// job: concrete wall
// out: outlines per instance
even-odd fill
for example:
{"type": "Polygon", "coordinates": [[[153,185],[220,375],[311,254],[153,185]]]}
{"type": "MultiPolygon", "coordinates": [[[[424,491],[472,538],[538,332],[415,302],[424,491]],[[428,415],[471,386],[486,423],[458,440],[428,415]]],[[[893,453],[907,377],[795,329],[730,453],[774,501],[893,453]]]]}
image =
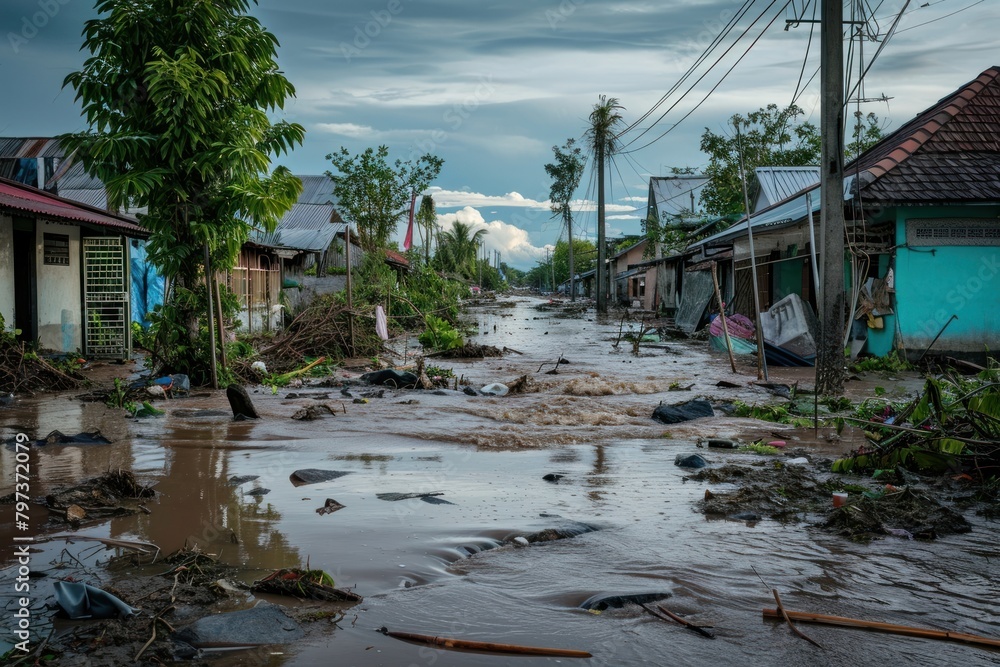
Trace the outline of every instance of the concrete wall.
{"type": "Polygon", "coordinates": [[[13,230],[12,217],[5,215],[0,215],[0,311],[5,321],[5,326],[8,330],[14,326],[14,306],[15,300],[13,262],[13,230]]]}
{"type": "Polygon", "coordinates": [[[71,352],[83,348],[82,301],[82,258],[80,240],[80,227],[73,225],[67,225],[38,221],[36,228],[36,254],[38,333],[42,348],[65,352],[71,352]],[[69,236],[69,266],[59,265],[45,265],[43,261],[43,233],[59,234],[69,236]]]}
{"type": "MultiPolygon", "coordinates": [[[[994,352],[1000,348],[1000,245],[948,245],[946,238],[939,245],[897,248],[895,262],[896,316],[904,345],[913,357],[923,352],[952,316],[956,316],[932,348],[935,353],[982,354],[987,348],[994,352]]],[[[990,221],[992,230],[1000,229],[1000,206],[969,206],[965,207],[900,208],[896,212],[897,244],[906,244],[907,221],[923,218],[979,218],[990,221]]],[[[895,327],[896,321],[886,321],[886,328],[895,327]]]]}

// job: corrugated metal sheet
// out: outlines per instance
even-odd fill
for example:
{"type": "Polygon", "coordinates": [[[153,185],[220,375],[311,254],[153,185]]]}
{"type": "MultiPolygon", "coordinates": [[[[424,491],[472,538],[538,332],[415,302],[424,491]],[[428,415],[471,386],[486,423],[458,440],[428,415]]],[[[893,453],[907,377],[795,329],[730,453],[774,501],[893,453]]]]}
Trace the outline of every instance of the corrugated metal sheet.
{"type": "Polygon", "coordinates": [[[300,229],[281,229],[279,238],[280,245],[290,248],[319,252],[323,252],[328,249],[336,235],[339,226],[330,224],[325,228],[316,230],[300,229]]]}
{"type": "Polygon", "coordinates": [[[332,204],[336,203],[336,199],[333,194],[333,183],[329,177],[324,175],[319,176],[312,175],[308,176],[299,176],[303,186],[303,191],[298,200],[299,204],[332,204]]]}
{"type": "Polygon", "coordinates": [[[759,210],[768,206],[786,199],[803,190],[819,183],[820,177],[818,166],[779,167],[772,166],[768,167],[757,167],[754,172],[760,187],[760,193],[755,210],[759,210]]]}
{"type": "Polygon", "coordinates": [[[317,230],[327,226],[331,226],[331,218],[334,208],[330,205],[312,205],[299,203],[294,205],[281,219],[278,224],[278,228],[282,230],[289,229],[302,229],[317,230]]]}
{"type": "Polygon", "coordinates": [[[700,199],[702,189],[709,179],[702,176],[672,176],[670,177],[654,177],[650,178],[649,206],[655,206],[660,218],[680,216],[692,212],[699,214],[704,211],[700,199]]]}
{"type": "Polygon", "coordinates": [[[33,137],[29,138],[0,138],[0,157],[62,157],[65,153],[56,139],[33,137]]]}
{"type": "Polygon", "coordinates": [[[50,195],[42,191],[8,180],[0,180],[0,207],[54,219],[85,223],[114,229],[130,237],[145,238],[149,235],[145,229],[125,218],[93,210],[74,202],[50,195]]]}
{"type": "Polygon", "coordinates": [[[58,193],[60,197],[76,201],[96,208],[107,209],[107,199],[103,188],[99,190],[90,189],[74,190],[64,189],[60,186],[58,193]]]}

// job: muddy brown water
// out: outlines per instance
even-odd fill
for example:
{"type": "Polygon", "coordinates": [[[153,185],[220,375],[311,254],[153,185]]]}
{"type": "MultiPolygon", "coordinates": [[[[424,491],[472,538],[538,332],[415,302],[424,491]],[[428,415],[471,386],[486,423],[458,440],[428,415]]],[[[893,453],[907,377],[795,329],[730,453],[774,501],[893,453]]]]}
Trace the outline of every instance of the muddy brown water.
{"type": "MultiPolygon", "coordinates": [[[[477,387],[530,374],[541,391],[502,398],[396,390],[358,405],[335,389],[309,387],[250,393],[264,419],[241,423],[207,411],[228,409],[223,393],[168,402],[164,418],[125,421],[117,411],[62,396],[22,400],[0,413],[4,439],[21,430],[39,438],[54,429],[69,433],[98,428],[115,442],[105,446],[33,448],[31,496],[123,466],[159,491],[151,512],[83,527],[77,534],[156,542],[166,553],[192,543],[254,573],[310,563],[366,597],[337,627],[312,628],[303,643],[229,656],[226,663],[284,665],[524,665],[569,663],[573,660],[446,652],[401,642],[374,632],[378,628],[478,640],[590,650],[594,656],[580,665],[753,665],[1000,664],[1000,651],[815,625],[802,628],[825,647],[822,651],[795,637],[782,624],[761,620],[761,609],[775,605],[761,578],[779,590],[787,608],[1000,637],[996,527],[971,514],[973,532],[926,543],[890,538],[861,545],[815,530],[808,515],[798,523],[746,523],[706,518],[694,510],[706,487],[672,464],[677,453],[700,452],[712,464],[755,461],[753,454],[695,448],[698,438],[777,435],[821,457],[844,454],[858,438],[721,416],[669,427],[649,419],[656,404],[704,396],[716,400],[770,401],[769,394],[748,384],[756,375],[749,364],[733,375],[724,356],[708,352],[706,343],[666,341],[633,357],[628,342],[614,348],[620,320],[598,320],[591,311],[576,319],[535,308],[542,302],[522,297],[503,307],[483,306],[470,313],[482,343],[519,350],[500,359],[429,362],[465,376],[477,387]],[[666,607],[714,629],[719,639],[712,641],[650,617],[634,606],[593,614],[577,607],[595,593],[671,592],[666,607]],[[503,541],[573,520],[597,529],[574,538],[517,549],[503,541]],[[292,421],[289,416],[312,399],[285,396],[325,391],[340,414],[310,422],[292,421]],[[295,487],[288,477],[302,467],[350,472],[330,482],[295,487]],[[379,500],[376,493],[435,493],[454,504],[379,500]],[[346,507],[327,516],[316,513],[329,497],[346,507]],[[736,390],[715,387],[720,378],[742,385],[736,390]],[[228,479],[248,475],[259,479],[234,486],[228,479]],[[541,480],[547,472],[564,475],[556,484],[541,480]],[[569,362],[548,376],[561,354],[569,362]]],[[[58,577],[64,549],[88,563],[108,555],[87,544],[56,540],[37,545],[32,567],[58,577]]],[[[854,382],[849,389],[862,395],[877,384],[902,395],[920,385],[913,377],[854,382]]],[[[0,495],[13,490],[14,452],[0,449],[0,495]]],[[[4,509],[0,533],[3,563],[11,561],[12,514],[4,509]]],[[[771,369],[772,380],[812,384],[803,370],[771,369]]],[[[32,531],[65,533],[43,526],[45,509],[32,506],[32,531]]],[[[0,594],[8,606],[13,596],[9,567],[0,594]]],[[[88,569],[97,584],[113,581],[97,564],[88,569]]],[[[36,599],[37,629],[47,634],[46,613],[36,599]]]]}

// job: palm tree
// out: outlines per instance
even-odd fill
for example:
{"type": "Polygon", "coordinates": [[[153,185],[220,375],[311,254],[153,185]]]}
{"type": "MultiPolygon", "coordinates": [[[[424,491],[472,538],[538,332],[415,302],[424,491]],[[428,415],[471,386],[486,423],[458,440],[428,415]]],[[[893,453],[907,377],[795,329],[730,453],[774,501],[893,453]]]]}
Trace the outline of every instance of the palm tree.
{"type": "Polygon", "coordinates": [[[623,118],[618,111],[624,109],[617,98],[608,98],[602,95],[589,116],[590,126],[585,136],[592,153],[595,164],[598,170],[598,251],[597,278],[597,311],[603,313],[607,311],[606,297],[609,290],[608,285],[606,259],[604,196],[604,172],[605,162],[610,160],[618,151],[619,143],[616,131],[623,118]]]}
{"type": "Polygon", "coordinates": [[[472,224],[455,221],[451,229],[439,233],[439,246],[438,255],[444,270],[455,272],[470,278],[475,274],[478,249],[483,236],[488,232],[485,228],[472,233],[472,224]]]}

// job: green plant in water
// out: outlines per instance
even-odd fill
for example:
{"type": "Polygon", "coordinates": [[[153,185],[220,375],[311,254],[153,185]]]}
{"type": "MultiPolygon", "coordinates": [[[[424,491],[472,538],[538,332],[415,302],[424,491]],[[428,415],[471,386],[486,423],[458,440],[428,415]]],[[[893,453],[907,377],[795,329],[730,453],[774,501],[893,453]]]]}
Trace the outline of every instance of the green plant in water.
{"type": "Polygon", "coordinates": [[[130,403],[127,398],[128,389],[119,378],[115,378],[113,387],[105,403],[106,406],[112,408],[126,408],[130,403]]]}
{"type": "Polygon", "coordinates": [[[461,333],[456,331],[449,322],[432,315],[426,315],[425,320],[426,330],[419,335],[418,340],[425,348],[444,351],[461,347],[464,343],[461,333]]]}
{"type": "Polygon", "coordinates": [[[779,449],[765,444],[762,442],[756,442],[740,447],[738,451],[751,452],[761,455],[765,455],[772,456],[780,453],[779,449]]]}
{"type": "Polygon", "coordinates": [[[895,349],[888,354],[882,357],[871,357],[860,359],[851,366],[851,370],[856,373],[865,372],[884,372],[893,373],[913,370],[915,367],[905,357],[901,357],[895,349]]]}

